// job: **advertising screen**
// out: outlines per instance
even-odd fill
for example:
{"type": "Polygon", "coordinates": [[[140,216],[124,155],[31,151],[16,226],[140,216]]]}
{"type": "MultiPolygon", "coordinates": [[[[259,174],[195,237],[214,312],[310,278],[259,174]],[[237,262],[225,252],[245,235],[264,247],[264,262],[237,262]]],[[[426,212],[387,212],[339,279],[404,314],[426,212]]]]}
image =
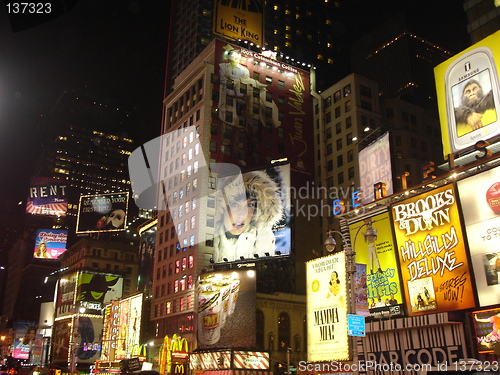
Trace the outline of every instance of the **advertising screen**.
{"type": "Polygon", "coordinates": [[[49,259],[57,259],[62,253],[66,251],[66,247],[68,232],[67,230],[43,229],[38,229],[36,236],[34,254],[33,253],[34,258],[49,259]]]}
{"type": "Polygon", "coordinates": [[[33,215],[56,216],[66,216],[68,202],[67,193],[67,184],[57,179],[46,177],[33,177],[30,184],[29,195],[27,202],[26,212],[33,215]]]}
{"type": "Polygon", "coordinates": [[[499,79],[500,49],[500,30],[491,35],[434,68],[444,153],[445,157],[451,153],[455,153],[469,149],[479,140],[490,141],[498,138],[500,134],[500,86],[499,79]]]}
{"type": "Polygon", "coordinates": [[[231,2],[223,0],[216,0],[214,3],[214,25],[213,30],[214,34],[219,35],[227,39],[235,40],[247,40],[263,47],[263,0],[256,0],[241,2],[231,2]]]}
{"type": "Polygon", "coordinates": [[[468,178],[458,181],[458,188],[463,216],[466,230],[472,264],[474,271],[476,287],[480,306],[487,306],[500,303],[500,175],[500,166],[490,170],[468,178]]]}
{"type": "Polygon", "coordinates": [[[277,254],[286,255],[290,253],[291,245],[290,230],[290,170],[289,165],[283,165],[219,179],[218,188],[215,195],[216,207],[214,245],[214,259],[215,263],[238,260],[242,257],[246,259],[254,259],[256,253],[259,257],[272,256],[277,254]]]}
{"type": "Polygon", "coordinates": [[[201,274],[197,284],[197,302],[198,306],[197,317],[198,348],[203,349],[210,349],[233,347],[254,347],[256,342],[256,322],[255,318],[256,304],[256,282],[254,270],[240,270],[201,274]]]}
{"type": "Polygon", "coordinates": [[[117,193],[96,195],[80,196],[76,233],[108,232],[115,231],[124,231],[126,228],[126,224],[128,204],[129,195],[127,191],[126,193],[117,193]]]}
{"type": "Polygon", "coordinates": [[[349,303],[349,298],[346,286],[346,274],[345,253],[341,252],[306,262],[307,325],[307,356],[309,362],[323,361],[344,360],[349,358],[349,351],[347,327],[347,310],[349,303]]]}
{"type": "Polygon", "coordinates": [[[85,308],[87,313],[101,314],[102,309],[112,300],[116,300],[122,297],[123,281],[123,277],[111,274],[85,272],[81,272],[78,276],[76,299],[76,303],[85,308]]]}
{"type": "Polygon", "coordinates": [[[500,344],[500,308],[478,311],[472,313],[478,348],[479,353],[486,353],[493,352],[495,345],[500,344]]]}
{"type": "Polygon", "coordinates": [[[366,272],[367,300],[370,315],[374,316],[387,315],[399,315],[403,314],[403,292],[400,283],[400,274],[397,262],[397,256],[394,244],[392,230],[392,224],[387,211],[361,221],[350,223],[349,228],[351,241],[351,245],[356,252],[355,260],[357,264],[365,265],[366,272]]]}
{"type": "Polygon", "coordinates": [[[310,73],[256,52],[216,40],[215,56],[214,89],[219,94],[213,97],[214,116],[218,117],[219,121],[214,118],[212,121],[220,122],[224,137],[211,137],[221,142],[221,151],[217,156],[217,161],[227,161],[233,146],[236,160],[246,158],[247,154],[258,159],[261,151],[275,158],[287,158],[291,165],[291,170],[300,172],[303,178],[311,175],[314,167],[313,152],[313,130],[312,97],[310,93],[310,73]],[[234,141],[246,154],[238,154],[236,146],[225,135],[234,136],[234,141]]]}
{"type": "Polygon", "coordinates": [[[450,184],[410,198],[392,206],[392,217],[398,248],[399,257],[406,298],[406,304],[409,315],[417,315],[466,309],[475,307],[474,290],[472,282],[458,208],[454,185],[450,184]]]}
{"type": "Polygon", "coordinates": [[[119,301],[119,311],[118,328],[119,326],[118,335],[116,341],[115,360],[119,360],[132,357],[132,351],[140,344],[139,340],[140,336],[141,318],[143,295],[141,294],[119,301]]]}
{"type": "Polygon", "coordinates": [[[386,195],[391,195],[393,191],[391,161],[389,137],[389,133],[386,133],[371,144],[359,152],[360,185],[363,193],[362,203],[365,204],[369,203],[375,200],[374,185],[378,183],[384,183],[385,185],[386,195]]]}
{"type": "Polygon", "coordinates": [[[78,273],[72,273],[61,276],[58,282],[57,291],[56,308],[56,312],[55,317],[58,318],[69,315],[73,314],[74,310],[74,305],[78,273]]]}

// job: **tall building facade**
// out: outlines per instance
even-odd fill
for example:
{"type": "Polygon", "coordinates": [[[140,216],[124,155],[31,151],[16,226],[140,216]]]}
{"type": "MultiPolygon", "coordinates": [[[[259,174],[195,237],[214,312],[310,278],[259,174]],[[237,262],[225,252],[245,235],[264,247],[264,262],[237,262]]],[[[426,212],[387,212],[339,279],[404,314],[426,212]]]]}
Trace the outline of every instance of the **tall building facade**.
{"type": "MultiPolygon", "coordinates": [[[[210,270],[250,267],[256,271],[257,293],[305,293],[305,260],[311,259],[320,248],[319,215],[289,217],[283,231],[285,245],[277,252],[273,246],[225,260],[218,252],[218,215],[221,203],[217,198],[217,192],[222,186],[223,176],[240,170],[244,173],[255,171],[268,173],[270,168],[289,168],[291,207],[306,202],[309,197],[305,196],[303,200],[294,200],[294,188],[307,187],[313,180],[312,119],[312,99],[309,89],[309,74],[290,65],[284,64],[265,56],[215,39],[176,79],[173,91],[165,100],[165,118],[160,153],[161,163],[159,168],[163,205],[159,209],[153,275],[153,292],[151,319],[156,326],[157,339],[175,333],[183,335],[196,348],[196,332],[198,328],[195,319],[195,290],[197,277],[205,271],[210,270]],[[226,68],[246,72],[245,77],[229,78],[225,75],[226,68]],[[239,62],[230,68],[232,57],[239,62]]],[[[256,346],[263,350],[269,347],[268,337],[285,361],[286,349],[295,335],[304,341],[303,326],[294,324],[290,334],[290,318],[285,307],[279,310],[288,317],[266,316],[266,329],[262,323],[256,346]],[[278,321],[288,322],[288,336],[278,347],[278,321]]],[[[287,297],[274,296],[261,302],[262,309],[275,312],[274,306],[287,297]]],[[[302,322],[305,302],[298,297],[297,301],[290,301],[302,322]]],[[[300,351],[305,346],[303,341],[295,346],[300,351]]]]}

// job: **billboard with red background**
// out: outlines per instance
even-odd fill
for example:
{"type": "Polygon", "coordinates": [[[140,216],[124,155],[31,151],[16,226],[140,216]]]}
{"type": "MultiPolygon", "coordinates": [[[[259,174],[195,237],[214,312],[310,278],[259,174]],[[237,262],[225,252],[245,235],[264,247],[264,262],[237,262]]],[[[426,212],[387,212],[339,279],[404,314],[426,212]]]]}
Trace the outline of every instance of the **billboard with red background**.
{"type": "Polygon", "coordinates": [[[408,315],[417,315],[466,309],[476,307],[472,280],[458,208],[455,189],[453,185],[449,184],[402,201],[391,207],[401,269],[401,273],[405,291],[408,315]]]}

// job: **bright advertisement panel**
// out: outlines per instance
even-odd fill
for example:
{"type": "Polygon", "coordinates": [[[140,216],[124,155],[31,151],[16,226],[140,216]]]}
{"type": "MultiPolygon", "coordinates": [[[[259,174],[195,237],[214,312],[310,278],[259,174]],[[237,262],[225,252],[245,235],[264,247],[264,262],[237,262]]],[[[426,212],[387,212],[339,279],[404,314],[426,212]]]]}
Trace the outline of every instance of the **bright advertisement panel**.
{"type": "Polygon", "coordinates": [[[85,307],[87,314],[101,314],[102,309],[112,300],[116,300],[122,297],[123,285],[123,277],[111,274],[85,272],[81,272],[78,276],[76,296],[75,301],[80,306],[85,307]]]}
{"type": "Polygon", "coordinates": [[[214,3],[214,14],[213,33],[221,36],[226,39],[237,40],[247,40],[263,47],[263,0],[254,0],[242,2],[238,2],[223,0],[216,0],[214,3]]]}
{"type": "Polygon", "coordinates": [[[13,357],[19,359],[29,359],[32,348],[35,344],[36,334],[37,331],[36,322],[30,321],[21,320],[16,322],[14,326],[14,333],[15,331],[14,340],[13,357]]]}
{"type": "Polygon", "coordinates": [[[129,193],[125,192],[123,193],[117,193],[94,195],[81,196],[79,204],[76,233],[109,232],[116,231],[124,231],[126,227],[129,193]]]}
{"type": "Polygon", "coordinates": [[[54,321],[53,331],[52,342],[53,340],[52,358],[51,363],[68,363],[69,354],[68,353],[68,349],[70,345],[70,332],[72,320],[68,316],[68,318],[54,321]]]}
{"type": "Polygon", "coordinates": [[[27,202],[26,212],[33,215],[54,216],[66,216],[68,203],[67,190],[67,184],[57,179],[48,177],[32,177],[30,183],[29,196],[27,202]]]}
{"type": "Polygon", "coordinates": [[[360,187],[361,187],[363,194],[362,202],[365,204],[369,203],[375,200],[374,185],[378,183],[385,183],[386,195],[391,195],[393,191],[391,160],[389,137],[389,133],[386,133],[359,152],[360,187]]]}
{"type": "Polygon", "coordinates": [[[494,352],[495,344],[500,344],[500,307],[495,309],[477,311],[472,313],[478,348],[479,353],[487,353],[494,352]]]}
{"type": "Polygon", "coordinates": [[[367,301],[369,310],[371,316],[392,315],[402,315],[404,302],[403,290],[400,284],[400,275],[399,268],[397,264],[397,256],[393,238],[392,227],[392,222],[387,211],[354,223],[350,223],[349,228],[352,248],[356,251],[355,262],[366,266],[367,301]]]}
{"type": "Polygon", "coordinates": [[[458,182],[458,188],[469,247],[471,260],[474,272],[476,287],[480,306],[488,306],[500,303],[500,243],[499,239],[500,233],[500,166],[490,170],[462,180],[458,182]]]}
{"type": "Polygon", "coordinates": [[[470,149],[478,140],[491,141],[497,139],[500,134],[500,85],[499,81],[500,47],[500,30],[442,63],[434,69],[444,154],[446,158],[448,154],[470,149]]]}
{"type": "Polygon", "coordinates": [[[398,252],[405,292],[408,315],[419,315],[428,313],[447,312],[475,307],[474,292],[458,209],[456,194],[452,183],[408,199],[392,206],[392,217],[398,248],[398,252]]]}
{"type": "Polygon", "coordinates": [[[76,288],[78,276],[78,273],[74,273],[68,274],[61,276],[58,281],[56,301],[56,310],[55,317],[58,318],[71,315],[74,313],[74,303],[76,295],[76,288]]]}
{"type": "Polygon", "coordinates": [[[120,313],[118,323],[118,330],[117,343],[115,351],[115,360],[121,360],[127,358],[131,358],[133,350],[139,346],[142,307],[143,295],[141,294],[119,301],[119,311],[120,313]]]}
{"type": "Polygon", "coordinates": [[[307,323],[307,353],[309,362],[341,360],[347,360],[349,356],[349,349],[347,329],[347,310],[350,299],[348,295],[346,274],[345,253],[341,252],[306,262],[307,323]]]}
{"type": "Polygon", "coordinates": [[[216,208],[214,242],[214,259],[216,263],[220,262],[240,260],[240,256],[246,259],[254,259],[254,253],[260,257],[290,254],[291,249],[290,206],[290,165],[281,165],[263,170],[253,171],[245,173],[241,176],[231,176],[219,179],[218,188],[215,194],[216,208]]]}
{"type": "MultiPolygon", "coordinates": [[[[277,158],[286,157],[291,164],[291,170],[301,173],[304,179],[309,179],[314,169],[313,148],[313,112],[312,97],[310,93],[310,73],[250,50],[216,40],[215,49],[215,69],[214,74],[218,81],[213,87],[219,94],[218,98],[213,98],[213,105],[217,110],[219,121],[225,132],[231,133],[239,130],[252,129],[252,134],[264,134],[262,142],[248,138],[248,147],[243,143],[245,150],[248,154],[258,153],[266,147],[265,151],[267,155],[271,154],[277,158]],[[279,145],[283,145],[283,151],[279,152],[279,145]]],[[[224,162],[228,159],[224,151],[217,154],[217,162],[224,162]]],[[[219,138],[225,150],[226,146],[237,148],[219,138]]]]}
{"type": "Polygon", "coordinates": [[[198,349],[212,349],[234,347],[254,347],[256,343],[256,320],[255,316],[256,306],[256,275],[254,270],[238,270],[207,273],[201,275],[196,285],[197,297],[197,335],[198,349]]]}
{"type": "Polygon", "coordinates": [[[39,229],[36,234],[34,254],[33,253],[34,258],[51,259],[57,259],[60,255],[66,251],[66,247],[68,232],[67,230],[43,229],[39,229]]]}

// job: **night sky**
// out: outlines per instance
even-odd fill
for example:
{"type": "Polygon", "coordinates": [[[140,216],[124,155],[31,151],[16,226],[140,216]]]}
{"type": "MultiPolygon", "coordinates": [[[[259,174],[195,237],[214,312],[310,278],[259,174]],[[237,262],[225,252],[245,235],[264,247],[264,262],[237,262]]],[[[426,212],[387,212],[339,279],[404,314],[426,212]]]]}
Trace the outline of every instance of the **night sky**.
{"type": "Polygon", "coordinates": [[[0,201],[3,213],[10,211],[17,202],[26,199],[32,158],[47,131],[45,122],[39,119],[50,111],[63,90],[88,86],[92,92],[136,108],[138,119],[137,133],[130,136],[139,136],[143,143],[159,134],[162,111],[170,2],[164,0],[116,1],[100,0],[70,0],[77,3],[74,8],[58,17],[40,25],[17,31],[18,23],[10,24],[4,4],[0,9],[0,177],[0,201]]]}

